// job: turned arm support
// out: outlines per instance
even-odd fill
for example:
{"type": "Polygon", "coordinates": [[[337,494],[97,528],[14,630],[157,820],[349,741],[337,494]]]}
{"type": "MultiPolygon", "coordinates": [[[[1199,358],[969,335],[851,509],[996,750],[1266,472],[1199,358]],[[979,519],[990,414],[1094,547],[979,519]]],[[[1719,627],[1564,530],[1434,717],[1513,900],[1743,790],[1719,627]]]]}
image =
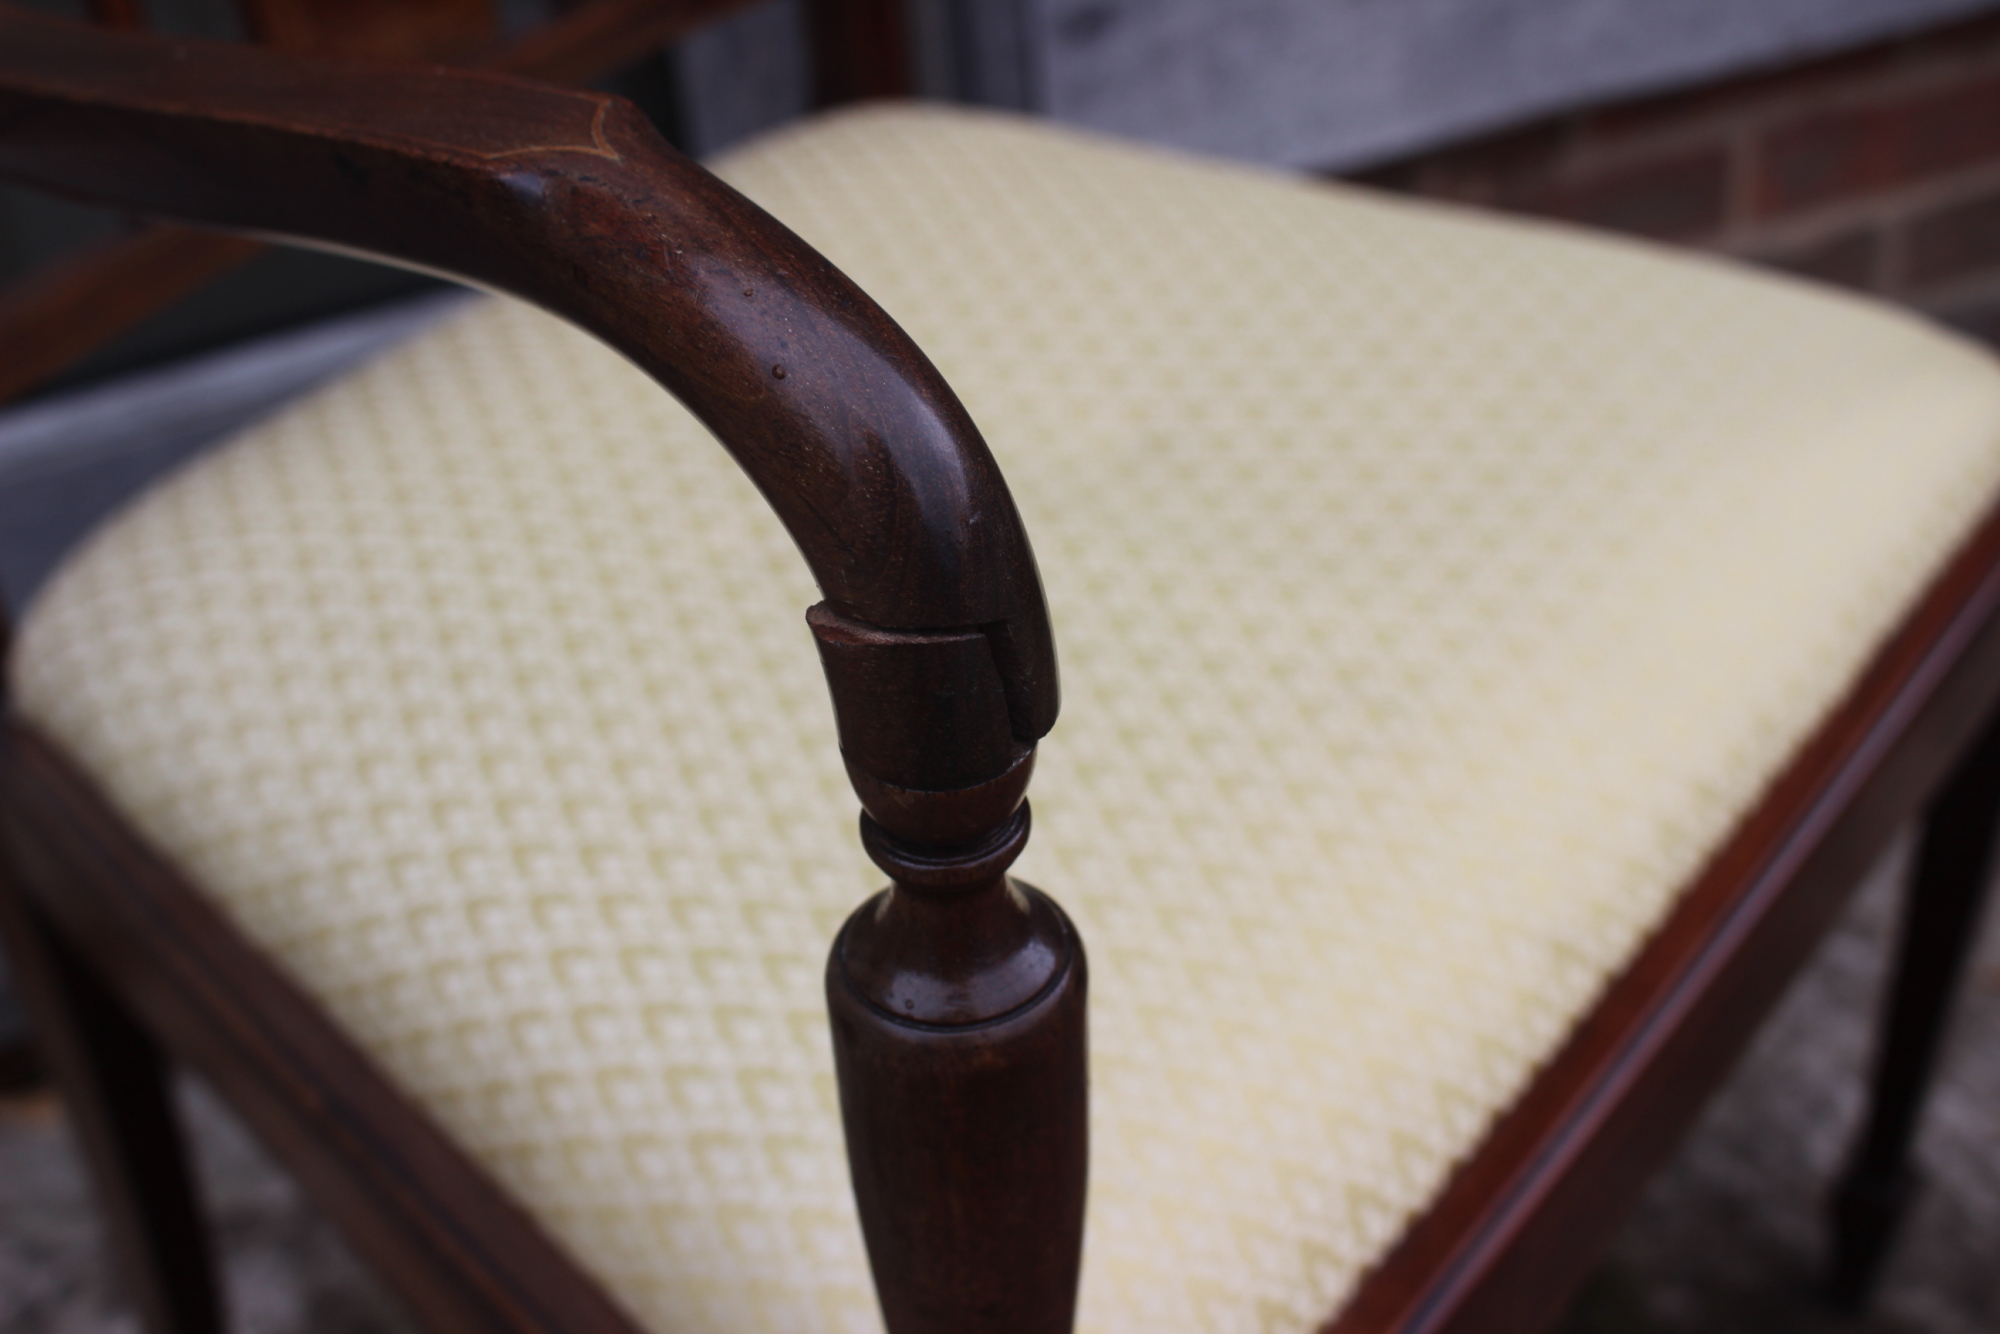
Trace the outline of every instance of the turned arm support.
{"type": "Polygon", "coordinates": [[[825,650],[845,754],[874,818],[921,842],[941,841],[905,793],[977,787],[1007,772],[1054,722],[1058,692],[1047,618],[1028,541],[993,459],[963,408],[921,351],[866,295],[788,229],[664,142],[631,104],[607,95],[544,86],[497,74],[288,57],[242,48],[93,30],[0,6],[0,174],[57,192],[160,216],[368,254],[515,294],[564,316],[619,349],[691,408],[746,470],[798,544],[826,599],[813,624],[825,650]]]}
{"type": "Polygon", "coordinates": [[[865,294],[781,224],[665,143],[627,102],[489,73],[368,65],[78,28],[0,5],[0,175],[100,203],[210,226],[360,252],[516,294],[567,318],[621,350],[702,419],[751,477],[797,543],[825,598],[808,616],[833,698],[843,756],[864,808],[863,843],[893,884],[854,914],[835,943],[826,980],[851,1168],[884,1313],[893,1334],[1064,1334],[1071,1322],[1080,1258],[1085,1171],[1085,964],[1080,940],[1055,903],[1005,875],[1028,838],[1027,777],[1059,703],[1048,619],[1028,541],[994,461],[963,408],[919,349],[865,294]]]}

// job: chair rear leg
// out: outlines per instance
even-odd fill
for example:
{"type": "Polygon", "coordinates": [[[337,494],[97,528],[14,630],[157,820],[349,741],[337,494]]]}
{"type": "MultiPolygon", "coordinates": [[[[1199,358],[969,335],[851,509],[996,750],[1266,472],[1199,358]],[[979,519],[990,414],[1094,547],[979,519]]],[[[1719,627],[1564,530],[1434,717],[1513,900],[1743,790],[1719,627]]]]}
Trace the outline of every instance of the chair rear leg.
{"type": "Polygon", "coordinates": [[[13,868],[0,856],[0,934],[35,1029],[38,1046],[49,1064],[92,1172],[112,1249],[146,1334],[221,1334],[223,1324],[208,1231],[197,1201],[169,1079],[171,1070],[158,1044],[22,893],[13,868]]]}
{"type": "Polygon", "coordinates": [[[1854,1311],[1866,1305],[1917,1184],[1910,1153],[1943,1032],[1977,928],[1992,869],[1996,825],[2000,825],[2000,717],[1988,726],[1925,812],[1921,841],[1907,887],[1897,960],[1878,1041],[1868,1118],[1831,1199],[1834,1250],[1827,1285],[1837,1304],[1854,1311]]]}

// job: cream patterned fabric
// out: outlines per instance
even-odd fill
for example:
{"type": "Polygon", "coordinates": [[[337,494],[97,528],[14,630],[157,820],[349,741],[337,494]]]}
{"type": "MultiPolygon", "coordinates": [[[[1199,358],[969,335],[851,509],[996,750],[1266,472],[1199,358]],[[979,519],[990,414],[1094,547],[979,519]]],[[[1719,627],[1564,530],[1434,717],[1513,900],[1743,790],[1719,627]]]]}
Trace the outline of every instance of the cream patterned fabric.
{"type": "MultiPolygon", "coordinates": [[[[1062,654],[1067,702],[1036,781],[1037,835],[1018,871],[1069,906],[1093,954],[1094,1150],[1082,1328],[1089,1331],[1305,1331],[1329,1313],[1524,1081],[1852,675],[2000,484],[2000,375],[1974,348],[1865,302],[1645,247],[1120,146],[1007,119],[907,108],[825,118],[761,141],[719,168],[859,279],[934,357],[988,433],[1038,546],[1062,654]]],[[[527,308],[490,300],[182,472],[100,533],[32,610],[14,666],[22,707],[94,770],[124,807],[650,1326],[664,1334],[878,1329],[845,1173],[819,985],[825,943],[879,876],[863,861],[803,608],[816,597],[789,542],[718,447],[672,402],[594,342],[527,308]]]]}

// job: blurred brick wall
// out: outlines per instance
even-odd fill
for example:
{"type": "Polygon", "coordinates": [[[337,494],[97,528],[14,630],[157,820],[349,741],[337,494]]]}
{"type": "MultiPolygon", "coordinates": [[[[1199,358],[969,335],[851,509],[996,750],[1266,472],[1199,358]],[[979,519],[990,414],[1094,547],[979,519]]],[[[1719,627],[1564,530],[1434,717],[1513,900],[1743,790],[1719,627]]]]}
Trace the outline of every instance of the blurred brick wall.
{"type": "Polygon", "coordinates": [[[1359,173],[1357,178],[1400,191],[1567,219],[1736,255],[1903,301],[2000,345],[2000,16],[1989,16],[1829,58],[1665,95],[1574,112],[1359,173]]]}

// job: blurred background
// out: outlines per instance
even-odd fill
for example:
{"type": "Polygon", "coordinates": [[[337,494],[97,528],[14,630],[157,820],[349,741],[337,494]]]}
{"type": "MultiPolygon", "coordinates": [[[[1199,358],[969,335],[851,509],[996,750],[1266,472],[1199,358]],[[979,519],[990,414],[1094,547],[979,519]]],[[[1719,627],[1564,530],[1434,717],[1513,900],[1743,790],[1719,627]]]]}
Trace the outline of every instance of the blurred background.
{"type": "MultiPolygon", "coordinates": [[[[597,81],[637,101],[677,146],[700,156],[857,92],[912,94],[1017,110],[1103,131],[1451,201],[1572,221],[1717,253],[1889,298],[1990,342],[2000,342],[2000,0],[769,0],[681,6],[730,13],[597,81]],[[868,88],[814,87],[811,54],[836,22],[869,16],[901,20],[901,35],[876,51],[868,88]]],[[[1884,866],[1580,1297],[1566,1331],[1994,1331],[2000,1319],[2000,940],[1987,931],[1923,1147],[1932,1180],[1871,1315],[1841,1316],[1817,1296],[1819,1197],[1851,1130],[1894,910],[1894,858],[1884,866]]],[[[175,292],[126,301],[116,284],[62,289],[75,257],[131,246],[131,219],[0,187],[0,586],[18,610],[67,546],[148,479],[279,402],[419,327],[455,298],[434,280],[347,259],[288,250],[204,250],[175,292]],[[6,319],[56,291],[84,292],[70,307],[100,327],[74,359],[6,338],[6,319]]],[[[0,973],[0,1334],[132,1328],[98,1253],[86,1188],[0,973]]],[[[259,1331],[404,1329],[404,1319],[222,1110],[189,1089],[240,1326],[259,1331]]],[[[456,56],[562,16],[551,0],[450,0],[422,7],[447,27],[383,38],[417,10],[388,0],[319,5],[354,25],[304,36],[268,28],[280,7],[212,0],[152,0],[140,7],[152,28],[182,35],[456,56]]],[[[83,15],[83,2],[34,6],[83,15]]]]}
{"type": "MultiPolygon", "coordinates": [[[[1109,133],[1699,245],[1891,295],[1978,331],[2000,329],[2000,234],[1984,224],[2000,210],[2000,7],[1988,0],[1052,0],[907,0],[906,87],[919,95],[1017,109],[1109,133]]],[[[765,0],[603,81],[641,104],[677,145],[699,156],[805,112],[813,103],[802,0],[765,0]]],[[[405,293],[423,280],[351,261],[280,251],[223,277],[42,386],[47,392],[405,293]]],[[[127,225],[113,214],[0,188],[0,280],[18,279],[55,254],[127,225]]],[[[232,0],[151,0],[144,8],[152,27],[193,36],[244,37],[232,0]]],[[[499,24],[518,31],[547,15],[547,0],[502,0],[499,24]]],[[[34,7],[80,13],[83,4],[36,0],[34,7]]]]}

